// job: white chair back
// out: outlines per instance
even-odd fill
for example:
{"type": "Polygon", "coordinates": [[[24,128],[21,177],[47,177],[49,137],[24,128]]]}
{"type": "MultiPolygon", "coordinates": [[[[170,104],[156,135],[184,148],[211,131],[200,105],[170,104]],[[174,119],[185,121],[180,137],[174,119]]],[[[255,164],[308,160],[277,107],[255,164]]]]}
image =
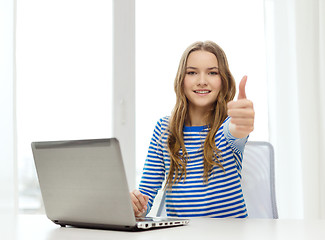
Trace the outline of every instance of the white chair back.
{"type": "Polygon", "coordinates": [[[242,186],[244,197],[246,204],[249,218],[278,218],[277,206],[276,204],[275,189],[274,166],[274,151],[272,145],[267,142],[258,142],[250,141],[246,143],[243,159],[242,180],[242,186]]]}

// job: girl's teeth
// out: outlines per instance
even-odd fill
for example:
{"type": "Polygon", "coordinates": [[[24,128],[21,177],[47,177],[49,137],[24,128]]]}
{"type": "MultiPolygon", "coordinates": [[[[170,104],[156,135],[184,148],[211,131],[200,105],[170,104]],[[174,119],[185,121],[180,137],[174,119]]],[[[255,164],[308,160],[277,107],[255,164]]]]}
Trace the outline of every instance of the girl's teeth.
{"type": "Polygon", "coordinates": [[[204,94],[204,93],[208,93],[210,91],[194,91],[197,93],[204,94]]]}

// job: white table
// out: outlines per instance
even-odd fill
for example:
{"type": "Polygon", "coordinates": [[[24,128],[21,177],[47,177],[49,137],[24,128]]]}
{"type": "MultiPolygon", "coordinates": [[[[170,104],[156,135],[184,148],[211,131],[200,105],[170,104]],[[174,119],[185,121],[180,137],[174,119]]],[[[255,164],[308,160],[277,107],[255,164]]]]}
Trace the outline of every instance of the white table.
{"type": "Polygon", "coordinates": [[[20,215],[16,216],[8,215],[0,215],[0,239],[3,240],[64,240],[83,239],[81,240],[94,239],[99,240],[103,239],[144,240],[177,240],[185,240],[218,239],[222,240],[233,239],[265,240],[272,239],[291,239],[298,240],[302,239],[315,240],[325,240],[325,220],[294,220],[248,219],[243,220],[239,219],[211,219],[207,218],[191,219],[189,226],[184,226],[137,232],[129,232],[106,230],[83,229],[70,227],[62,228],[54,224],[43,215],[20,215]]]}

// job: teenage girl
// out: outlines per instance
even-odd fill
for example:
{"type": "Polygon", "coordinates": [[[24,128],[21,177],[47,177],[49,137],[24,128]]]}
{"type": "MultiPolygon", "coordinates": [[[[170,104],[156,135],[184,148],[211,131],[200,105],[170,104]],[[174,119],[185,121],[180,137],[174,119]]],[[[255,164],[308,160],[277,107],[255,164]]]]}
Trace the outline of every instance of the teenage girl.
{"type": "Polygon", "coordinates": [[[168,216],[177,217],[233,217],[244,218],[248,216],[241,186],[241,175],[243,151],[249,135],[254,129],[254,114],[253,103],[246,98],[245,89],[247,77],[243,77],[239,85],[238,99],[234,101],[236,88],[234,79],[230,71],[225,53],[216,43],[209,41],[205,42],[197,42],[189,46],[182,55],[174,84],[174,88],[176,95],[176,104],[170,117],[161,118],[156,124],[150,144],[143,171],[143,175],[139,186],[139,190],[135,190],[130,193],[132,201],[134,212],[137,217],[143,217],[149,212],[158,190],[162,188],[162,184],[166,178],[166,210],[168,216]]]}

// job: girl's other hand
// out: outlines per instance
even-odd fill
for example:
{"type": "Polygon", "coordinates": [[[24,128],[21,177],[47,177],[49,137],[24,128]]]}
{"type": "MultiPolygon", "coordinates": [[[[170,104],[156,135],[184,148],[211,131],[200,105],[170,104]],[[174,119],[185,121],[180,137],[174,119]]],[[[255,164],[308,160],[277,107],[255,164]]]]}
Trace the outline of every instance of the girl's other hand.
{"type": "Polygon", "coordinates": [[[135,189],[130,194],[131,199],[134,212],[135,216],[138,217],[143,217],[146,215],[148,200],[149,200],[149,196],[142,194],[139,190],[135,189]]]}

